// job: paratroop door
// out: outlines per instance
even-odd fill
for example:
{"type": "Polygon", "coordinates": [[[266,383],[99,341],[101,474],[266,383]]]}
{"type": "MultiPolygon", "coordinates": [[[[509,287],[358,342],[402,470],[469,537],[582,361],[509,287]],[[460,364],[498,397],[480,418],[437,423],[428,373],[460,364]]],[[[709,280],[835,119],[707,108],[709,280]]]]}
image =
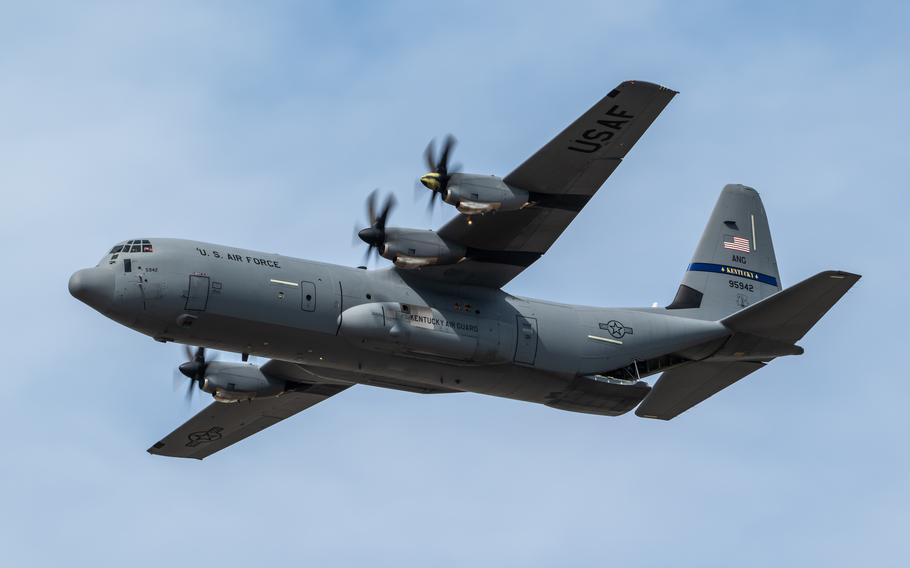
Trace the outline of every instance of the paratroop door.
{"type": "Polygon", "coordinates": [[[537,331],[537,322],[536,318],[530,318],[519,315],[516,316],[517,324],[517,334],[516,347],[514,361],[518,363],[523,363],[533,365],[536,358],[538,336],[537,331]]]}
{"type": "Polygon", "coordinates": [[[209,293],[210,281],[209,277],[205,276],[190,275],[188,291],[186,298],[185,310],[191,310],[202,311],[206,309],[207,301],[209,293]]]}

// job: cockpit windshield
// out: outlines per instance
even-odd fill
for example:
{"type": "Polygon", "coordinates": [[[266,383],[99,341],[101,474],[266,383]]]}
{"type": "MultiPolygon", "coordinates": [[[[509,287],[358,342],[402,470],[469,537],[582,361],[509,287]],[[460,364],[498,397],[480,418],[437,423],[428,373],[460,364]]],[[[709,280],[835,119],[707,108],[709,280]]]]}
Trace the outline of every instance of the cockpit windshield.
{"type": "Polygon", "coordinates": [[[135,240],[130,240],[123,244],[119,244],[113,247],[108,254],[131,253],[149,253],[153,252],[153,247],[148,239],[133,239],[135,240]]]}
{"type": "Polygon", "coordinates": [[[154,251],[152,243],[147,239],[132,239],[114,246],[110,250],[102,259],[99,264],[103,263],[106,261],[110,264],[114,264],[123,254],[132,253],[151,253],[154,251]]]}

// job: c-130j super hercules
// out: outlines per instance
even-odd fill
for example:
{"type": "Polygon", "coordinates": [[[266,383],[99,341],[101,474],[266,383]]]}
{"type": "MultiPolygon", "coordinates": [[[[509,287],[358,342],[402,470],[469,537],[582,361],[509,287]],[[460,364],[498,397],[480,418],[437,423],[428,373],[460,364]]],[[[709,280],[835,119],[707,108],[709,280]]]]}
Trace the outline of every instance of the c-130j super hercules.
{"type": "Polygon", "coordinates": [[[420,182],[460,213],[438,231],[386,227],[392,199],[377,211],[374,195],[367,201],[371,225],[358,236],[395,266],[377,271],[350,268],[214,244],[174,239],[135,239],[118,244],[94,267],[75,272],[68,283],[71,294],[115,321],[163,342],[171,341],[242,353],[243,362],[209,361],[200,347],[178,369],[216,401],[147,450],[154,454],[202,459],[358,383],[421,393],[473,392],[539,403],[561,410],[616,416],[634,409],[637,416],[669,420],[781,356],[802,354],[796,343],[860,277],[846,272],[827,270],[782,291],[766,215],[757,191],[739,184],[724,187],[672,304],[662,308],[597,308],[521,298],[500,289],[548,250],[676,93],[650,82],[625,81],[506,177],[459,173],[449,166],[451,138],[436,153],[431,143],[426,155],[431,170],[420,182]],[[249,354],[272,359],[260,366],[246,362],[249,354]],[[643,379],[660,374],[653,387],[643,379]]]}

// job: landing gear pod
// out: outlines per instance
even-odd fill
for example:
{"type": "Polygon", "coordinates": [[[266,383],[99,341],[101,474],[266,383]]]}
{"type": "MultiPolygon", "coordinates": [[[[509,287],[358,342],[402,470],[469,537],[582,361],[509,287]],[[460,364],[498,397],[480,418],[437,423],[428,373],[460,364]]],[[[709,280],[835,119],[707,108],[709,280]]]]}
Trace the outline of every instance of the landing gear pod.
{"type": "Polygon", "coordinates": [[[511,360],[500,342],[498,321],[483,319],[472,313],[444,313],[437,309],[394,302],[377,302],[355,306],[344,311],[341,316],[340,334],[353,344],[370,350],[394,353],[404,353],[469,362],[484,363],[506,362],[511,360]]]}

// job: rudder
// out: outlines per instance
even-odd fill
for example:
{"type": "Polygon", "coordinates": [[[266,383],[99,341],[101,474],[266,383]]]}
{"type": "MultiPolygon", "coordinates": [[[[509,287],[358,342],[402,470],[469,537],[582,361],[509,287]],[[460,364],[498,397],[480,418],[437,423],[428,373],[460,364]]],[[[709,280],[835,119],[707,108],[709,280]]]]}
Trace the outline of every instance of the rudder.
{"type": "Polygon", "coordinates": [[[685,315],[700,319],[717,320],[757,302],[781,290],[781,283],[767,218],[760,196],[752,187],[736,184],[724,186],[674,300],[666,309],[685,310],[685,315]]]}

